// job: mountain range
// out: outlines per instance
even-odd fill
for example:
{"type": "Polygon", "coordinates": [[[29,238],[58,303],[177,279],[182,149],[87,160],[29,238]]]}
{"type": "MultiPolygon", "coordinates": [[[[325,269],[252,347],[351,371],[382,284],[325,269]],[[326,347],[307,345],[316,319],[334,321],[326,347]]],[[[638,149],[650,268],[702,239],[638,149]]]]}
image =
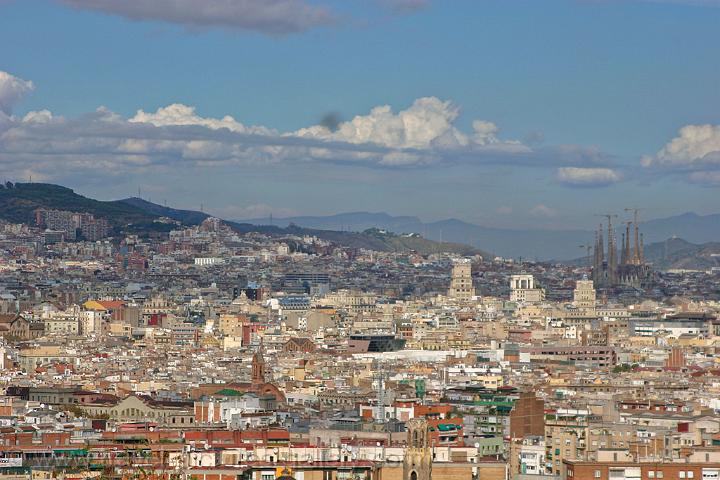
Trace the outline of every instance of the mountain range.
{"type": "MultiPolygon", "coordinates": [[[[0,219],[15,223],[34,224],[34,211],[39,208],[46,208],[93,214],[97,217],[107,219],[114,234],[134,233],[144,235],[176,228],[171,224],[157,221],[162,217],[170,218],[188,226],[197,225],[211,215],[203,212],[177,209],[159,205],[136,197],[111,201],[100,201],[77,194],[72,189],[54,184],[34,183],[12,183],[0,184],[0,219]]],[[[306,235],[313,236],[350,248],[362,248],[380,251],[408,252],[413,251],[423,254],[446,252],[469,256],[478,254],[485,256],[489,255],[476,247],[449,242],[438,242],[415,236],[398,235],[391,232],[372,230],[361,232],[338,231],[289,225],[285,227],[226,221],[228,226],[240,233],[256,232],[278,237],[293,235],[302,236],[306,235]]]]}
{"type": "MultiPolygon", "coordinates": [[[[258,232],[279,237],[293,235],[311,235],[343,246],[381,251],[416,251],[422,254],[448,252],[469,255],[479,254],[489,258],[491,254],[517,258],[582,262],[586,251],[578,246],[592,243],[595,232],[584,230],[503,229],[481,226],[455,219],[426,222],[412,216],[393,216],[386,213],[355,212],[328,216],[311,216],[224,222],[240,233],[258,232]]],[[[161,217],[168,217],[188,226],[197,225],[210,216],[206,213],[163,206],[136,197],[111,201],[100,201],[77,194],[71,189],[59,185],[36,183],[0,184],[0,219],[17,223],[33,223],[35,209],[50,208],[90,213],[109,221],[115,233],[146,233],[174,228],[157,220],[161,217]]],[[[717,264],[720,251],[720,215],[686,214],[650,220],[641,224],[646,246],[646,258],[660,268],[706,268],[717,264]]]]}
{"type": "MultiPolygon", "coordinates": [[[[563,230],[528,229],[507,229],[481,226],[456,219],[425,222],[414,216],[393,216],[385,213],[353,212],[327,216],[303,216],[272,219],[272,224],[283,227],[293,224],[304,227],[345,231],[363,231],[369,228],[380,228],[399,233],[418,233],[428,239],[472,245],[505,257],[545,260],[567,260],[580,257],[584,250],[579,246],[593,244],[594,232],[590,230],[575,229],[563,230]]],[[[685,213],[680,215],[650,220],[640,223],[646,244],[664,241],[669,238],[680,237],[691,243],[700,244],[720,240],[720,214],[700,215],[693,213],[685,213]]],[[[270,224],[270,218],[243,220],[252,224],[270,224]]]]}

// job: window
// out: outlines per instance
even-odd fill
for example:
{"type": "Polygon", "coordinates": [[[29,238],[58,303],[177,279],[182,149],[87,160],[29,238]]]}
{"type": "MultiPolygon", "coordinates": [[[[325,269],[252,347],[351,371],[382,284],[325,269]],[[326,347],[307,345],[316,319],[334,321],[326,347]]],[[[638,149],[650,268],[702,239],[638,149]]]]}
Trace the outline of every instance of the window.
{"type": "Polygon", "coordinates": [[[693,479],[694,477],[694,472],[692,471],[687,471],[687,478],[689,479],[693,479]]]}
{"type": "MultiPolygon", "coordinates": [[[[651,471],[653,470],[649,471],[648,472],[648,478],[655,478],[655,471],[651,471]]],[[[685,477],[680,477],[683,478],[685,477]]]]}
{"type": "Polygon", "coordinates": [[[595,470],[594,473],[594,478],[601,478],[601,470],[595,470]]]}
{"type": "Polygon", "coordinates": [[[664,472],[662,471],[657,471],[656,474],[656,478],[658,478],[659,479],[664,478],[664,472]]]}
{"type": "Polygon", "coordinates": [[[681,479],[685,479],[686,477],[686,472],[684,471],[680,471],[679,474],[679,478],[681,479]]]}

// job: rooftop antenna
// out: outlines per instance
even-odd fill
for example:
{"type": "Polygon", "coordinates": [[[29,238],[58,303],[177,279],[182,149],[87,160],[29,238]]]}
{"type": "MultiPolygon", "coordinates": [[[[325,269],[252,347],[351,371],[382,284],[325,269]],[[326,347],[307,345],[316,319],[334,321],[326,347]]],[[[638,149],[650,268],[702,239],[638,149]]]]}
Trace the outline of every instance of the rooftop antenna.
{"type": "Polygon", "coordinates": [[[204,213],[204,207],[202,202],[200,206],[200,211],[204,213]]]}
{"type": "Polygon", "coordinates": [[[138,186],[138,198],[141,198],[141,188],[142,187],[138,186]]]}

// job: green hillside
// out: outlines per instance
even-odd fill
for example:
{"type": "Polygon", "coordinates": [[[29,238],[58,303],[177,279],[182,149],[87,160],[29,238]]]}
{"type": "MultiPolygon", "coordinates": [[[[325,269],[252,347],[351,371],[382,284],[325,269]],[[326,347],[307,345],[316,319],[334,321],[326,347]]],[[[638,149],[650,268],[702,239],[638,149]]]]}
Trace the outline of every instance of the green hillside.
{"type": "Polygon", "coordinates": [[[84,213],[90,213],[99,218],[105,218],[115,228],[133,224],[152,222],[157,216],[136,207],[117,201],[99,201],[82,196],[76,193],[71,189],[57,185],[37,183],[6,183],[0,189],[0,218],[10,222],[34,224],[34,211],[39,208],[49,208],[84,213]]]}

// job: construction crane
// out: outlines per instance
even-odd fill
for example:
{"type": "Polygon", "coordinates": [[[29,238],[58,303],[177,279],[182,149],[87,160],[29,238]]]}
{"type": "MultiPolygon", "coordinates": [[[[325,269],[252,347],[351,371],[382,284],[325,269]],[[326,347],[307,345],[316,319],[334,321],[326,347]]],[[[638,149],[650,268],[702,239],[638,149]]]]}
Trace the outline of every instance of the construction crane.
{"type": "Polygon", "coordinates": [[[594,214],[594,216],[607,218],[609,223],[610,223],[612,218],[616,218],[619,216],[616,214],[594,214]]]}
{"type": "Polygon", "coordinates": [[[608,236],[612,235],[611,234],[612,224],[612,218],[617,218],[618,216],[617,214],[613,214],[610,213],[606,214],[594,214],[594,216],[607,218],[608,222],[608,236]]]}
{"type": "Polygon", "coordinates": [[[638,214],[640,210],[644,210],[646,209],[636,208],[625,208],[624,211],[627,212],[633,212],[633,220],[636,224],[638,221],[638,214]]]}

